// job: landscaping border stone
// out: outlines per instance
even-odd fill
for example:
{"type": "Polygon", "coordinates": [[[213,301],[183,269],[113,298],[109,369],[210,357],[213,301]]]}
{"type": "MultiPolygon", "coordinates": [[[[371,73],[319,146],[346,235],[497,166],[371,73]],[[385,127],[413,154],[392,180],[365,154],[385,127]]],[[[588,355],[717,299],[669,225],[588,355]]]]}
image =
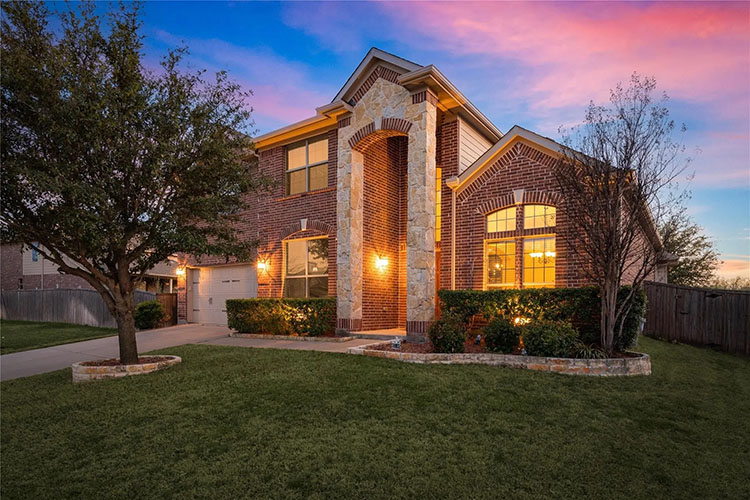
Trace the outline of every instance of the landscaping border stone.
{"type": "Polygon", "coordinates": [[[624,376],[651,375],[651,366],[650,355],[643,353],[632,353],[634,357],[595,359],[565,358],[542,357],[489,353],[415,353],[391,351],[372,349],[371,346],[383,344],[377,343],[356,347],[352,347],[347,350],[348,354],[362,355],[396,360],[413,363],[428,364],[480,364],[512,367],[540,371],[554,372],[571,375],[602,376],[624,376]]]}
{"type": "Polygon", "coordinates": [[[330,337],[322,336],[318,337],[304,336],[290,336],[284,335],[262,334],[258,334],[238,333],[232,332],[228,335],[231,337],[271,340],[286,340],[299,341],[322,342],[345,342],[353,340],[355,337],[330,337]]]}
{"type": "Polygon", "coordinates": [[[165,369],[181,362],[182,360],[179,356],[169,355],[149,355],[150,358],[163,358],[163,360],[156,362],[128,365],[98,366],[89,366],[84,363],[91,363],[90,361],[75,363],[72,366],[72,378],[74,383],[113,378],[119,378],[127,376],[145,374],[165,369]]]}

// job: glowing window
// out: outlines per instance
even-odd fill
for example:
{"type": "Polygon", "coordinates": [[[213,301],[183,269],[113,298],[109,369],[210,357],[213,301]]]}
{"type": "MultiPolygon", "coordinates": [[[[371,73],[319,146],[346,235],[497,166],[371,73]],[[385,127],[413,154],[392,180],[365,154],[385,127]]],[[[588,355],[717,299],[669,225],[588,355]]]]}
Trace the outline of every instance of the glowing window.
{"type": "Polygon", "coordinates": [[[441,241],[441,168],[436,168],[436,194],[435,198],[436,202],[435,211],[436,216],[435,229],[435,242],[441,241]]]}
{"type": "Polygon", "coordinates": [[[524,229],[543,228],[554,227],[556,224],[556,208],[551,206],[543,205],[526,205],[524,208],[524,229]]]}
{"type": "Polygon", "coordinates": [[[490,233],[506,231],[511,231],[516,229],[516,207],[506,208],[492,213],[487,216],[487,232],[490,233]]]}
{"type": "Polygon", "coordinates": [[[488,288],[505,287],[513,287],[515,284],[515,252],[516,246],[515,241],[508,241],[488,242],[486,246],[486,281],[488,288]]]}
{"type": "Polygon", "coordinates": [[[328,295],[328,238],[317,238],[302,240],[291,240],[285,243],[286,247],[286,275],[284,293],[286,297],[323,297],[328,295]]]}
{"type": "Polygon", "coordinates": [[[555,241],[555,237],[524,239],[523,260],[523,283],[525,287],[554,287],[555,281],[555,264],[556,258],[555,241]]]}

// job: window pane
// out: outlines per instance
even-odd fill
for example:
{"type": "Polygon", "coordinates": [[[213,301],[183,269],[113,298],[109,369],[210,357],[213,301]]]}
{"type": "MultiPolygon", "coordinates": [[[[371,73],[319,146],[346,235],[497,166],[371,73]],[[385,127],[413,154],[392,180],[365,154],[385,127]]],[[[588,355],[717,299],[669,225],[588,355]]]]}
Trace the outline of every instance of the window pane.
{"type": "Polygon", "coordinates": [[[323,138],[325,139],[320,139],[313,142],[309,142],[308,149],[308,164],[313,164],[315,163],[327,161],[328,157],[328,138],[323,138]]]}
{"type": "Polygon", "coordinates": [[[524,228],[528,229],[550,227],[554,227],[556,224],[556,208],[554,207],[543,205],[526,205],[524,208],[524,228]]]}
{"type": "Polygon", "coordinates": [[[300,193],[306,191],[305,180],[305,175],[306,173],[305,168],[297,171],[288,173],[287,176],[287,194],[290,195],[300,193]]]}
{"type": "Polygon", "coordinates": [[[305,278],[290,278],[286,279],[285,294],[286,297],[298,298],[305,297],[305,278]]]}
{"type": "Polygon", "coordinates": [[[324,297],[328,296],[328,277],[313,277],[309,279],[308,283],[309,289],[309,297],[324,297]]]}
{"type": "Polygon", "coordinates": [[[515,230],[516,226],[515,220],[516,220],[516,207],[512,207],[507,209],[497,211],[487,216],[487,232],[493,232],[510,231],[515,230]]]}
{"type": "Polygon", "coordinates": [[[328,164],[322,164],[317,166],[309,168],[309,189],[310,191],[327,187],[328,181],[328,164]]]}
{"type": "Polygon", "coordinates": [[[293,240],[288,242],[287,243],[287,276],[293,276],[304,275],[307,257],[307,240],[293,240]]]}
{"type": "Polygon", "coordinates": [[[555,237],[543,238],[528,239],[524,241],[524,256],[523,260],[524,264],[523,280],[525,286],[554,286],[555,280],[555,264],[556,260],[555,241],[555,237]]]}
{"type": "Polygon", "coordinates": [[[512,286],[515,281],[515,243],[511,241],[492,243],[487,245],[487,282],[488,286],[499,285],[512,286]]]}
{"type": "Polygon", "coordinates": [[[328,239],[325,238],[308,240],[308,274],[326,274],[328,270],[328,239]]]}
{"type": "Polygon", "coordinates": [[[291,145],[287,147],[287,170],[291,170],[306,165],[306,157],[305,144],[306,143],[302,142],[291,145]]]}

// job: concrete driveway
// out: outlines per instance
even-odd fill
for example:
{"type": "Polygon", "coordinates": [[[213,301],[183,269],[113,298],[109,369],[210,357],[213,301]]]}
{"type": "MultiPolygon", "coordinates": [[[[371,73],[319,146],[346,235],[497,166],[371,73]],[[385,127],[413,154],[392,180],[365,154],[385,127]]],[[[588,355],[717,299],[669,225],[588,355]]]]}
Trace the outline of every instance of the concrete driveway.
{"type": "MultiPolygon", "coordinates": [[[[117,336],[103,338],[26,351],[0,356],[0,381],[49,372],[69,367],[75,362],[119,357],[119,346],[117,336]]],[[[197,325],[180,325],[172,327],[136,333],[139,353],[144,353],[155,350],[187,344],[204,342],[228,337],[230,330],[223,326],[197,325]]]]}

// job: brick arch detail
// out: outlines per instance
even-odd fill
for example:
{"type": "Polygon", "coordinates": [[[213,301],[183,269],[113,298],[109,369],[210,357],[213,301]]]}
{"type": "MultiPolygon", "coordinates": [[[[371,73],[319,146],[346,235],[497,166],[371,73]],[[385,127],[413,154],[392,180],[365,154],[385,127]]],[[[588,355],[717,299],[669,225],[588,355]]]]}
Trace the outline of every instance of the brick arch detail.
{"type": "Polygon", "coordinates": [[[521,203],[517,204],[515,202],[513,193],[506,194],[483,203],[476,208],[477,213],[484,215],[488,215],[496,211],[518,205],[519,206],[535,204],[547,205],[557,207],[561,204],[562,198],[558,193],[546,191],[526,191],[523,195],[523,199],[521,203]]]}
{"type": "Polygon", "coordinates": [[[335,233],[333,226],[324,222],[317,220],[312,220],[308,219],[304,230],[302,227],[302,221],[298,221],[287,226],[280,232],[280,239],[286,239],[295,234],[302,231],[315,231],[313,232],[328,234],[329,236],[335,233]]]}
{"type": "Polygon", "coordinates": [[[390,137],[407,135],[412,126],[411,122],[404,119],[391,117],[389,118],[383,118],[372,122],[359,129],[348,141],[351,148],[358,151],[363,151],[371,145],[381,139],[390,137]]]}

